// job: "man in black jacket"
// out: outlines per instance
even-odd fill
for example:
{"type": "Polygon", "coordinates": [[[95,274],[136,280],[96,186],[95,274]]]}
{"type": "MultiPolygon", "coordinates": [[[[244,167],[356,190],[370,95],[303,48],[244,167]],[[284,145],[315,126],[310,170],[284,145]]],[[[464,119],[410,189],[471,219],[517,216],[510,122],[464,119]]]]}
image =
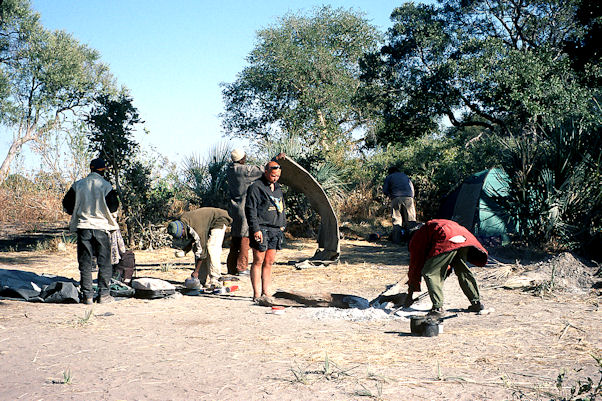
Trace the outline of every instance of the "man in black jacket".
{"type": "Polygon", "coordinates": [[[281,173],[280,165],[274,161],[270,161],[265,168],[264,175],[250,186],[247,192],[245,211],[250,233],[250,246],[253,250],[253,260],[251,268],[251,280],[253,288],[253,297],[255,301],[262,297],[270,297],[269,289],[271,282],[271,271],[277,251],[282,248],[283,237],[283,231],[286,224],[286,218],[284,210],[284,200],[281,188],[277,181],[280,177],[281,173]]]}

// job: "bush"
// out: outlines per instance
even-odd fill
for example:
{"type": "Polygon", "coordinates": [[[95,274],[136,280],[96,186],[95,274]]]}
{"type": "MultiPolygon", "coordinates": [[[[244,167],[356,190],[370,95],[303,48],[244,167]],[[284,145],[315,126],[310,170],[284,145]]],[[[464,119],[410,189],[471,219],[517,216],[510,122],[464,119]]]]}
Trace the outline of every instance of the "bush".
{"type": "Polygon", "coordinates": [[[123,202],[128,204],[128,215],[123,217],[128,221],[127,227],[130,231],[127,235],[137,247],[142,249],[168,246],[171,242],[165,232],[161,229],[168,216],[174,193],[166,179],[152,178],[152,164],[139,161],[135,161],[123,172],[122,181],[123,202]]]}
{"type": "Polygon", "coordinates": [[[36,177],[33,180],[21,175],[13,174],[8,177],[0,187],[0,222],[5,223],[13,223],[17,222],[21,223],[47,221],[55,222],[54,221],[66,220],[70,217],[62,211],[62,200],[64,193],[63,187],[55,185],[48,186],[48,182],[41,180],[36,177]]]}
{"type": "Polygon", "coordinates": [[[500,157],[507,172],[511,178],[510,196],[504,206],[519,220],[519,229],[522,240],[531,245],[549,247],[555,250],[568,250],[581,249],[591,257],[600,259],[600,251],[595,244],[602,234],[602,177],[601,162],[602,144],[599,127],[588,127],[570,123],[552,127],[534,127],[528,132],[500,140],[500,157]]]}
{"type": "Polygon", "coordinates": [[[192,204],[196,204],[205,207],[215,207],[228,210],[228,193],[226,173],[230,157],[231,148],[226,143],[219,143],[211,148],[206,156],[192,155],[187,157],[184,162],[183,172],[184,178],[180,183],[180,196],[192,204]]]}
{"type": "Polygon", "coordinates": [[[477,137],[472,130],[461,131],[451,130],[448,136],[438,137],[427,135],[405,146],[397,145],[378,150],[367,158],[354,160],[349,181],[354,183],[354,188],[363,192],[364,204],[370,200],[384,206],[375,208],[364,208],[373,211],[381,210],[387,213],[389,201],[382,193],[382,187],[389,166],[396,166],[410,177],[414,185],[418,220],[423,221],[436,217],[441,200],[444,196],[468,175],[495,166],[496,162],[493,141],[483,133],[476,141],[470,142],[469,138],[477,137]]]}

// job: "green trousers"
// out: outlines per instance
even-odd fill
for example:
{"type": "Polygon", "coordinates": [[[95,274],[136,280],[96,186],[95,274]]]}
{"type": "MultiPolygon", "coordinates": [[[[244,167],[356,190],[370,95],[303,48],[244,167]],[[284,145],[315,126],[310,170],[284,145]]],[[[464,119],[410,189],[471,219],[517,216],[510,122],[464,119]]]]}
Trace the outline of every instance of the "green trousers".
{"type": "Polygon", "coordinates": [[[454,270],[461,288],[464,293],[471,303],[478,302],[480,297],[476,281],[474,276],[466,264],[468,248],[460,248],[460,249],[444,253],[431,258],[426,261],[422,270],[422,276],[423,276],[434,308],[443,308],[443,286],[446,276],[447,267],[451,266],[454,270]]]}

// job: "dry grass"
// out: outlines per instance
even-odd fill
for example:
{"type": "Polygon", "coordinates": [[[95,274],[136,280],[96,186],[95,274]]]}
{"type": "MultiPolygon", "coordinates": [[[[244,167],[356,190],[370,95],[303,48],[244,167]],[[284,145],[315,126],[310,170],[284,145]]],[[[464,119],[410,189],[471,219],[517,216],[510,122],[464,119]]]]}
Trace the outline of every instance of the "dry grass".
{"type": "MultiPolygon", "coordinates": [[[[522,292],[503,290],[490,285],[512,274],[512,265],[503,265],[498,271],[490,268],[475,268],[486,306],[495,306],[496,313],[479,317],[465,313],[445,322],[445,332],[434,340],[409,335],[409,322],[402,320],[351,322],[340,319],[317,320],[308,309],[290,308],[281,316],[274,316],[251,303],[249,278],[239,281],[240,290],[230,296],[183,297],[172,300],[129,300],[97,306],[93,318],[80,306],[11,303],[0,318],[4,330],[6,357],[30,375],[54,376],[57,369],[76,365],[74,385],[51,389],[56,399],[64,388],[99,391],[92,368],[107,366],[104,373],[112,388],[109,398],[137,398],[135,392],[148,387],[155,391],[175,382],[173,399],[205,399],[209,393],[213,399],[251,399],[249,395],[271,400],[315,399],[319,400],[378,399],[387,400],[410,399],[515,399],[548,400],[559,394],[554,382],[561,371],[567,370],[563,390],[576,379],[595,376],[597,369],[590,355],[600,355],[600,313],[586,296],[561,295],[555,300],[541,299],[522,292]],[[90,369],[78,365],[79,351],[91,357],[90,369]],[[123,361],[123,350],[134,356],[132,365],[123,361]],[[31,332],[33,326],[41,334],[32,338],[21,334],[31,332]],[[111,346],[107,352],[89,352],[106,346],[109,337],[111,346]],[[26,369],[32,358],[39,362],[35,369],[26,369]],[[185,385],[192,382],[204,384],[193,389],[185,385]],[[73,344],[74,350],[67,352],[64,344],[73,344]],[[56,321],[72,323],[58,325],[56,321]]],[[[405,278],[408,261],[407,248],[386,242],[342,241],[341,262],[328,267],[297,270],[290,263],[312,256],[315,246],[315,241],[291,240],[278,255],[274,271],[274,290],[347,293],[371,299],[390,284],[405,278]]],[[[25,252],[4,254],[4,266],[78,278],[74,244],[68,244],[65,252],[25,252]]],[[[137,274],[182,283],[192,270],[192,257],[175,258],[172,248],[152,251],[136,251],[136,260],[141,269],[137,274]]],[[[445,295],[448,309],[465,307],[467,302],[453,276],[446,285],[445,295]]],[[[12,385],[13,400],[24,392],[29,378],[12,385]]]]}
{"type": "Polygon", "coordinates": [[[359,221],[371,220],[380,216],[386,215],[388,208],[387,203],[375,197],[372,187],[365,183],[351,191],[336,204],[334,205],[336,210],[338,210],[342,220],[344,221],[348,220],[359,221]]]}
{"type": "Polygon", "coordinates": [[[0,191],[0,203],[2,207],[0,210],[0,222],[5,223],[27,223],[43,221],[54,221],[65,220],[68,216],[63,212],[62,205],[62,199],[65,194],[59,193],[55,190],[46,190],[12,189],[2,188],[0,191]]]}

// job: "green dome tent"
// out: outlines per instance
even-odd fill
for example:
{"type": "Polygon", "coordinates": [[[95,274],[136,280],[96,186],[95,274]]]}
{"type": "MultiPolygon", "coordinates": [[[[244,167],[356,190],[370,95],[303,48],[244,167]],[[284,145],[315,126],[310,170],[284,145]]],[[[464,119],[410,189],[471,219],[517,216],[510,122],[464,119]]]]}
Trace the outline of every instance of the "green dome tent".
{"type": "Polygon", "coordinates": [[[498,203],[499,199],[508,196],[509,178],[503,170],[496,168],[479,172],[467,178],[443,199],[439,210],[438,217],[455,221],[467,228],[485,245],[502,245],[509,242],[509,234],[516,233],[516,225],[505,210],[498,203]]]}

